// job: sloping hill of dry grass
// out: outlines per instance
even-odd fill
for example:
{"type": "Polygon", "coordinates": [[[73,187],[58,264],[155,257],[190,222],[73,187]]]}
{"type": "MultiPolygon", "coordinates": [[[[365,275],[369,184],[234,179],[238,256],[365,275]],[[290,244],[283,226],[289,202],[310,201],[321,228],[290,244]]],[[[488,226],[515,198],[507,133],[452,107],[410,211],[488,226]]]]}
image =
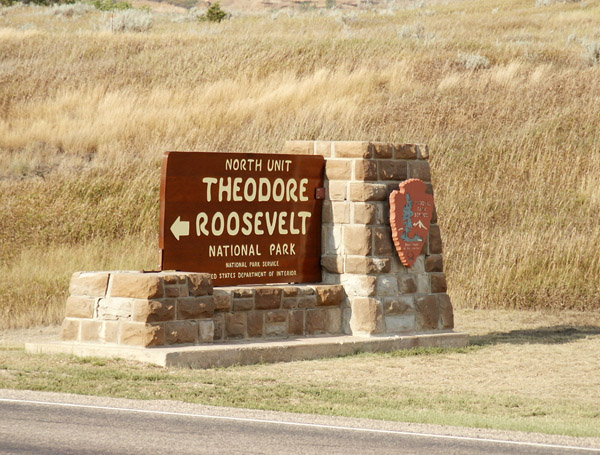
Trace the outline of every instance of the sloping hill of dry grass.
{"type": "Polygon", "coordinates": [[[600,135],[596,134],[600,111],[600,64],[595,64],[594,44],[600,42],[599,1],[537,5],[533,0],[470,1],[397,5],[375,11],[317,10],[304,12],[290,11],[235,16],[219,24],[191,22],[176,13],[154,13],[152,28],[142,33],[111,33],[110,14],[91,11],[69,17],[33,7],[0,8],[0,325],[21,326],[60,321],[69,275],[76,269],[153,268],[156,263],[160,159],[166,149],[235,152],[278,152],[286,139],[361,140],[429,143],[431,150],[436,199],[445,246],[446,269],[453,303],[461,307],[536,308],[595,310],[600,309],[600,223],[600,135]]]}

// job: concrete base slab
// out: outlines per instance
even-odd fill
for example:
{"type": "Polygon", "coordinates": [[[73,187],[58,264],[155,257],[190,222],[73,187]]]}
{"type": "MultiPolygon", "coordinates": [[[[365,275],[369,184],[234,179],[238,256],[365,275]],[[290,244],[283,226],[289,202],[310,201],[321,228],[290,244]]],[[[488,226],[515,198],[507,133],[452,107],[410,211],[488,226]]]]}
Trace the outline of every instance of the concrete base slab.
{"type": "Polygon", "coordinates": [[[468,344],[469,337],[467,333],[447,332],[435,332],[393,336],[374,336],[368,337],[346,336],[330,336],[262,341],[245,341],[196,345],[146,348],[117,345],[62,341],[39,343],[26,343],[26,352],[33,353],[55,354],[59,353],[83,357],[99,357],[120,358],[159,365],[165,367],[206,368],[267,363],[284,362],[342,356],[365,352],[383,352],[420,347],[446,347],[450,348],[463,347],[468,344]]]}

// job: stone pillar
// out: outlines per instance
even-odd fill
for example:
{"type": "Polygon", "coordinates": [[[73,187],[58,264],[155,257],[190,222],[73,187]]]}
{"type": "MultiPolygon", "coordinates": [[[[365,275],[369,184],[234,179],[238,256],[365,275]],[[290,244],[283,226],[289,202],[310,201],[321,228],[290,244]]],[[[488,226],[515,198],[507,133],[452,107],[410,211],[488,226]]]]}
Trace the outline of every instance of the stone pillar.
{"type": "Polygon", "coordinates": [[[453,329],[453,314],[443,269],[441,236],[435,210],[427,242],[420,256],[411,269],[401,264],[393,243],[389,220],[389,195],[404,180],[415,178],[425,181],[433,195],[428,147],[424,145],[345,141],[341,142],[287,141],[284,153],[319,154],[326,158],[325,184],[327,195],[323,205],[322,250],[323,284],[343,284],[347,297],[344,309],[344,333],[357,335],[390,334],[453,329]]]}

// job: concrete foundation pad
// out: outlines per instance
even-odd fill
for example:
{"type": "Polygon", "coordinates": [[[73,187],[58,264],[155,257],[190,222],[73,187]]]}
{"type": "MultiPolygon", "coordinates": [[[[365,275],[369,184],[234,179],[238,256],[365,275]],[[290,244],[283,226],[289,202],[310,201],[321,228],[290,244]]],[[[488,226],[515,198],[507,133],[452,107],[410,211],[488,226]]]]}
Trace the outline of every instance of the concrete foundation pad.
{"type": "Polygon", "coordinates": [[[40,343],[26,343],[26,353],[65,354],[83,357],[99,357],[120,358],[159,365],[165,367],[206,368],[294,361],[351,355],[362,352],[383,352],[420,347],[446,347],[450,348],[463,347],[468,344],[469,337],[467,333],[447,332],[421,333],[393,336],[374,336],[368,337],[346,336],[330,336],[262,341],[246,341],[170,347],[161,347],[147,348],[105,344],[61,341],[40,343]]]}

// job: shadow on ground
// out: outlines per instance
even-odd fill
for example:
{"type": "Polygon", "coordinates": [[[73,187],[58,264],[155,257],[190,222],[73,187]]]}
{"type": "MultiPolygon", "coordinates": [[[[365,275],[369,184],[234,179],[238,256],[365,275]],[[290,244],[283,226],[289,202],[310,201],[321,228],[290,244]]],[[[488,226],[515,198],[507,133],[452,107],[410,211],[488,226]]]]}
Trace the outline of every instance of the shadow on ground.
{"type": "Polygon", "coordinates": [[[559,326],[543,327],[535,329],[515,330],[508,332],[493,332],[485,335],[477,336],[470,336],[470,345],[480,346],[500,344],[563,344],[579,340],[591,336],[600,335],[600,327],[596,326],[559,326]]]}

